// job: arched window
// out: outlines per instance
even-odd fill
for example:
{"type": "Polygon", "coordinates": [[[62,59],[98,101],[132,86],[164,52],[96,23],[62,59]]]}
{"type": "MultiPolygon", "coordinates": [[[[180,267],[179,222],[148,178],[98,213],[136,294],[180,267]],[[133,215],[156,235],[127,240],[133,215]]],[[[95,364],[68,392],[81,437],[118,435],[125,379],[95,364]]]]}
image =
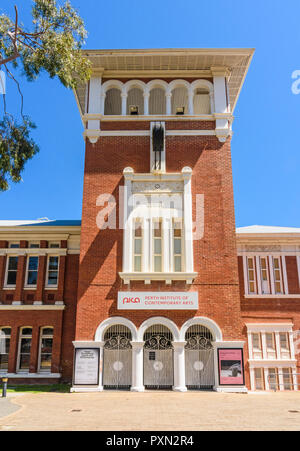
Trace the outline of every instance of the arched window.
{"type": "Polygon", "coordinates": [[[117,324],[109,327],[104,334],[104,355],[103,359],[104,363],[103,370],[103,386],[106,388],[129,388],[132,384],[132,349],[131,345],[132,335],[130,329],[126,326],[121,324],[117,324]]]}
{"type": "Polygon", "coordinates": [[[164,89],[159,87],[154,87],[156,88],[151,89],[149,99],[149,114],[152,115],[162,115],[166,114],[166,102],[165,91],[164,89]]]}
{"type": "Polygon", "coordinates": [[[32,328],[30,327],[23,327],[20,332],[19,343],[18,363],[17,368],[19,372],[29,372],[30,364],[31,345],[32,343],[32,328]]]}
{"type": "Polygon", "coordinates": [[[188,92],[186,87],[182,86],[180,86],[172,90],[171,107],[171,113],[174,115],[178,115],[187,114],[189,113],[188,108],[188,92]]]}
{"type": "Polygon", "coordinates": [[[127,100],[127,109],[126,114],[129,115],[135,114],[142,115],[144,114],[144,101],[143,92],[140,88],[134,87],[128,91],[127,100]]]}
{"type": "Polygon", "coordinates": [[[148,388],[171,388],[174,382],[173,359],[173,347],[172,343],[173,339],[173,335],[169,328],[161,324],[155,324],[147,328],[144,334],[144,385],[148,388]]]}
{"type": "Polygon", "coordinates": [[[39,360],[39,372],[44,372],[51,373],[52,356],[53,344],[53,328],[51,327],[43,327],[41,330],[40,337],[39,360]]]}
{"type": "Polygon", "coordinates": [[[213,336],[209,329],[199,324],[194,324],[187,329],[185,336],[186,345],[185,346],[185,361],[186,383],[187,387],[191,389],[212,389],[214,382],[214,353],[212,344],[213,336]]]}
{"type": "Polygon", "coordinates": [[[194,93],[194,97],[193,101],[194,105],[194,113],[195,115],[206,114],[211,114],[211,107],[209,90],[206,88],[196,88],[194,93]]]}
{"type": "Polygon", "coordinates": [[[122,110],[121,101],[121,91],[117,88],[112,88],[107,90],[105,99],[104,112],[105,115],[121,115],[121,108],[122,110]]]}
{"type": "Polygon", "coordinates": [[[8,369],[8,361],[10,344],[11,334],[11,328],[9,327],[1,327],[0,330],[0,372],[6,372],[8,369]]]}

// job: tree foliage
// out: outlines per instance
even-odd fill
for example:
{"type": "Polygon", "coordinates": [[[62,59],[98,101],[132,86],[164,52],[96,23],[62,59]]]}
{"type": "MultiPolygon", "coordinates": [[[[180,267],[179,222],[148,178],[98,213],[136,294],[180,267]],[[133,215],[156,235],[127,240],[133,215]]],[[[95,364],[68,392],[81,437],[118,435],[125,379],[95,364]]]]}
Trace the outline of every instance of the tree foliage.
{"type": "Polygon", "coordinates": [[[74,89],[78,83],[88,80],[90,76],[90,61],[82,56],[81,49],[87,35],[83,21],[77,12],[68,0],[61,4],[56,0],[33,0],[32,13],[32,26],[29,30],[19,22],[18,10],[15,5],[15,18],[13,19],[3,13],[0,17],[0,69],[5,68],[8,77],[16,82],[21,98],[21,110],[22,122],[18,123],[12,115],[7,114],[4,96],[4,106],[5,114],[0,126],[0,190],[8,189],[8,179],[17,182],[21,180],[21,173],[27,160],[33,156],[38,151],[38,147],[30,137],[30,130],[35,127],[29,118],[23,115],[23,98],[19,83],[13,73],[17,68],[21,68],[24,75],[30,81],[36,80],[42,71],[46,71],[51,78],[57,77],[65,87],[74,89]]]}

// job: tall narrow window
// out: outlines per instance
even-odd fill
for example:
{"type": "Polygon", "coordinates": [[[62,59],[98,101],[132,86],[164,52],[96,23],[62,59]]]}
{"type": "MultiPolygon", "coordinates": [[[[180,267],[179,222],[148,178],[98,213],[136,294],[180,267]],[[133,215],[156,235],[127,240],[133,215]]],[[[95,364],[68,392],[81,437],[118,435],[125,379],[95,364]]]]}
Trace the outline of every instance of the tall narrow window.
{"type": "Polygon", "coordinates": [[[143,239],[142,222],[138,220],[136,222],[135,220],[134,235],[134,271],[137,272],[141,272],[142,270],[142,254],[143,242],[142,244],[143,239]]]}
{"type": "Polygon", "coordinates": [[[27,266],[26,285],[29,286],[35,286],[37,285],[38,267],[39,257],[35,256],[30,256],[28,257],[27,266]]]}
{"type": "Polygon", "coordinates": [[[273,260],[273,268],[274,278],[275,292],[276,294],[280,294],[283,293],[282,274],[281,269],[280,258],[278,257],[274,257],[273,260]]]}
{"type": "Polygon", "coordinates": [[[269,385],[271,390],[279,390],[278,369],[277,371],[277,368],[270,368],[268,369],[269,377],[269,385]]]}
{"type": "Polygon", "coordinates": [[[256,286],[255,269],[254,258],[252,257],[247,257],[248,278],[248,288],[249,294],[256,294],[256,286]]]}
{"type": "Polygon", "coordinates": [[[182,271],[182,226],[180,222],[178,221],[174,221],[173,232],[173,243],[174,263],[174,272],[178,272],[182,271]]]}
{"type": "Polygon", "coordinates": [[[18,257],[16,256],[9,256],[7,262],[7,270],[6,275],[5,286],[14,286],[16,285],[17,273],[18,261],[18,257]]]}
{"type": "Polygon", "coordinates": [[[0,328],[0,372],[7,372],[8,368],[8,361],[10,344],[11,332],[11,328],[7,328],[3,327],[4,328],[0,328]]]}
{"type": "Polygon", "coordinates": [[[288,333],[284,332],[283,332],[279,334],[280,340],[280,348],[281,358],[284,359],[290,359],[290,351],[289,344],[288,333]]]}
{"type": "Polygon", "coordinates": [[[293,387],[292,382],[292,375],[291,368],[283,368],[282,371],[283,378],[283,382],[284,390],[292,390],[293,387]]]}
{"type": "Polygon", "coordinates": [[[258,390],[264,390],[264,376],[263,369],[261,368],[255,368],[254,372],[255,378],[255,389],[258,390]]]}
{"type": "Polygon", "coordinates": [[[275,338],[274,333],[266,333],[266,338],[267,354],[267,358],[270,359],[276,359],[276,353],[275,342],[275,338]]]}
{"type": "Polygon", "coordinates": [[[260,266],[261,284],[261,288],[262,294],[270,294],[269,275],[268,268],[267,257],[260,257],[260,266]]]}
{"type": "Polygon", "coordinates": [[[58,285],[58,275],[59,261],[59,257],[57,256],[49,256],[48,260],[47,279],[47,286],[54,287],[58,285]]]}
{"type": "Polygon", "coordinates": [[[41,330],[40,345],[39,371],[42,372],[51,372],[52,353],[53,343],[53,328],[50,328],[46,327],[41,330]]]}
{"type": "Polygon", "coordinates": [[[262,350],[261,337],[260,333],[254,333],[253,332],[252,337],[253,355],[254,359],[261,359],[262,357],[262,350]]]}
{"type": "Polygon", "coordinates": [[[32,328],[29,328],[25,327],[27,328],[22,328],[21,331],[19,341],[19,350],[18,367],[18,371],[23,372],[27,372],[29,371],[30,363],[30,358],[32,339],[32,328]]]}
{"type": "Polygon", "coordinates": [[[154,272],[161,272],[162,270],[162,223],[160,220],[156,220],[154,221],[153,222],[153,248],[154,268],[154,272]]]}

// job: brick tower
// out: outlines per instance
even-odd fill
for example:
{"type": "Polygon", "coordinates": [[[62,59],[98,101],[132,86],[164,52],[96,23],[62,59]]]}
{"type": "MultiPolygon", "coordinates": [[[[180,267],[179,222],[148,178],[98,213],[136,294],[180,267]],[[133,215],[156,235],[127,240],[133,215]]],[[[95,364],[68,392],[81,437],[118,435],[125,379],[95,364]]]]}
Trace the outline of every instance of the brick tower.
{"type": "Polygon", "coordinates": [[[243,362],[243,325],[241,321],[230,146],[233,111],[253,54],[252,50],[199,49],[165,50],[126,50],[85,51],[93,66],[93,74],[89,84],[77,88],[76,95],[83,122],[86,146],[77,314],[76,322],[74,390],[102,390],[106,388],[129,388],[134,391],[142,391],[146,388],[171,388],[180,391],[194,388],[237,391],[245,390],[243,362]]]}

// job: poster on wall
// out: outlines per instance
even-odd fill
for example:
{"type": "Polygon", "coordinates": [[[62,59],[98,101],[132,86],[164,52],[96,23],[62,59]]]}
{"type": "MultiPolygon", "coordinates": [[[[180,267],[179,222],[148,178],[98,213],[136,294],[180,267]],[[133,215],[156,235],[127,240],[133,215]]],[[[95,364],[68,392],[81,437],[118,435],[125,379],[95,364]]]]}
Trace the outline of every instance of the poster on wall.
{"type": "Polygon", "coordinates": [[[76,348],[75,351],[74,374],[74,385],[98,385],[99,381],[99,349],[95,348],[76,348]]]}
{"type": "Polygon", "coordinates": [[[218,356],[219,378],[219,385],[244,385],[244,371],[243,354],[243,350],[239,348],[231,349],[218,349],[218,356]]]}

